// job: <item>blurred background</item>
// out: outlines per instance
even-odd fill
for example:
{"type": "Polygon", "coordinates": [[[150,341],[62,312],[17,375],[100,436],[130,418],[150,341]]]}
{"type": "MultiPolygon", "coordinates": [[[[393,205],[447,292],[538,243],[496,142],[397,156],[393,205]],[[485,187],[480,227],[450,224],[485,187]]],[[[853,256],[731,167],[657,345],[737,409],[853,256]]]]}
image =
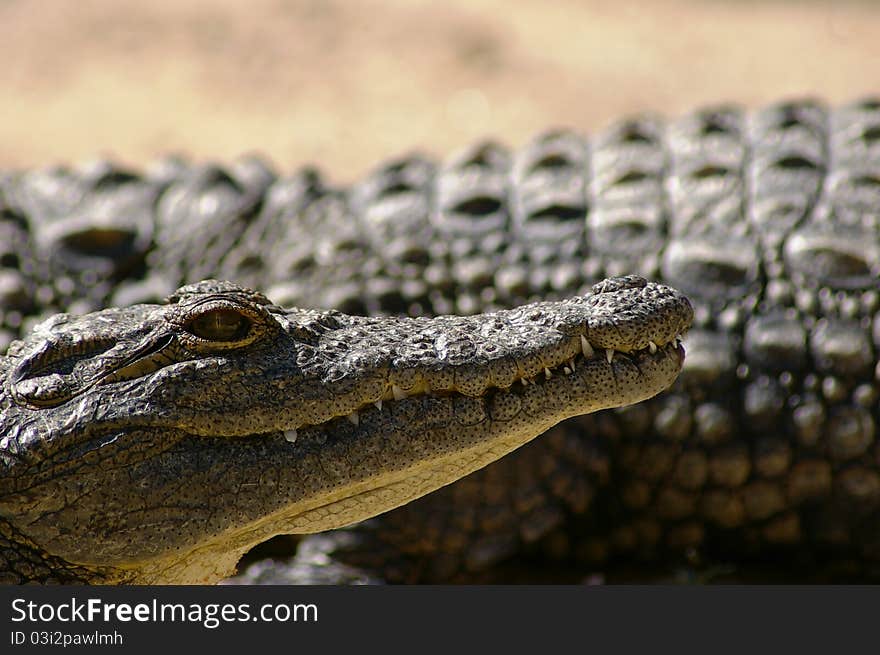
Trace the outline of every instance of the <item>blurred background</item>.
{"type": "Polygon", "coordinates": [[[149,2],[0,0],[0,167],[42,166],[105,155],[136,165],[168,152],[225,162],[247,152],[262,152],[286,172],[306,163],[318,163],[334,182],[352,182],[386,157],[417,149],[443,155],[487,134],[515,146],[549,126],[571,126],[588,133],[596,131],[624,113],[649,110],[673,116],[705,103],[736,101],[753,107],[790,96],[819,95],[836,104],[880,90],[880,2],[868,0],[656,0],[652,1],[408,0],[153,0],[149,2]]]}

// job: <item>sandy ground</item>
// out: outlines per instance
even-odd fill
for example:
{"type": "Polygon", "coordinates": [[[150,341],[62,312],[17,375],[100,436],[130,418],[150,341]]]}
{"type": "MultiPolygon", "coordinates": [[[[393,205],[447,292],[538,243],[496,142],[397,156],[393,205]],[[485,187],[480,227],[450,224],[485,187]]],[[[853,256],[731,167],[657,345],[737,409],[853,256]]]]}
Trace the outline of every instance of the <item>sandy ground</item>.
{"type": "Polygon", "coordinates": [[[679,0],[633,1],[421,0],[220,0],[82,1],[0,0],[0,167],[45,165],[107,155],[138,165],[168,151],[224,161],[253,150],[267,154],[283,171],[314,161],[340,183],[357,178],[383,158],[417,148],[444,155],[478,137],[492,135],[515,146],[549,125],[566,125],[593,132],[624,112],[652,110],[675,116],[699,104],[728,100],[753,106],[796,95],[817,95],[838,103],[880,90],[880,2],[837,1],[679,0]]]}

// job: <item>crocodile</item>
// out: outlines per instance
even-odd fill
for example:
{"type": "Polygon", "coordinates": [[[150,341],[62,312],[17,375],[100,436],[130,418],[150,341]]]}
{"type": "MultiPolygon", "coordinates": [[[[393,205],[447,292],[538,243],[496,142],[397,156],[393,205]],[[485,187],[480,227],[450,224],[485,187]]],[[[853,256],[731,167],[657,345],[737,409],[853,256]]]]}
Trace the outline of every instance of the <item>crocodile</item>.
{"type": "Polygon", "coordinates": [[[693,310],[682,294],[634,276],[603,281],[589,295],[470,317],[404,318],[346,316],[340,312],[278,308],[262,295],[227,282],[205,281],[180,288],[164,305],[143,304],[71,318],[58,314],[10,349],[3,366],[8,389],[3,401],[4,467],[0,489],[8,546],[34,544],[26,554],[6,555],[8,573],[24,580],[36,561],[57,558],[50,571],[55,578],[100,582],[189,583],[213,582],[231,573],[244,551],[278,533],[316,532],[341,527],[401,505],[490,463],[569,416],[640,401],[668,387],[680,371],[684,355],[678,336],[689,327],[693,310]]]}
{"type": "MultiPolygon", "coordinates": [[[[533,581],[556,569],[569,576],[622,563],[661,561],[785,565],[799,581],[822,566],[857,579],[877,573],[880,555],[880,447],[875,440],[880,411],[880,100],[869,98],[831,109],[817,100],[784,101],[752,112],[731,104],[703,108],[671,121],[650,114],[626,118],[588,139],[571,130],[554,130],[513,151],[493,142],[480,142],[441,162],[416,152],[385,163],[351,187],[335,187],[311,167],[283,177],[256,156],[221,166],[167,158],[138,173],[110,162],[6,173],[0,180],[3,239],[0,243],[0,345],[8,347],[3,404],[7,466],[14,467],[23,443],[36,449],[23,466],[99,467],[100,455],[73,448],[70,459],[19,435],[21,413],[98,435],[102,419],[84,420],[68,410],[105,391],[83,381],[104,379],[113,363],[133,375],[181,356],[171,341],[141,360],[128,361],[110,336],[90,342],[81,319],[49,319],[60,310],[127,325],[128,347],[147,335],[132,318],[159,315],[192,296],[219,290],[256,303],[275,318],[286,314],[275,306],[334,308],[345,316],[483,316],[536,302],[582,297],[604,278],[609,289],[654,280],[683,292],[694,308],[684,369],[670,390],[643,403],[571,417],[497,462],[389,512],[350,527],[278,544],[297,553],[286,560],[253,558],[245,570],[246,581],[318,579],[379,579],[397,582],[508,581],[525,570],[533,581]]],[[[56,556],[31,538],[37,527],[77,551],[95,581],[114,573],[95,573],[96,539],[59,520],[67,507],[39,514],[40,495],[24,494],[0,504],[6,539],[32,549],[31,567],[56,556]]],[[[167,464],[181,494],[205,500],[213,488],[192,477],[192,458],[167,464]]],[[[193,514],[171,497],[166,528],[189,534],[193,514]]],[[[357,419],[333,418],[338,429],[361,430],[374,410],[345,406],[357,419]]],[[[157,526],[145,520],[114,545],[121,552],[157,526]]],[[[185,383],[228,399],[230,388],[196,376],[185,383]]],[[[261,424],[281,447],[290,424],[273,422],[261,424]]],[[[48,568],[71,576],[79,564],[52,559],[48,568]]],[[[169,410],[168,421],[194,421],[189,407],[169,410]]],[[[564,371],[549,370],[549,382],[566,378],[564,371]]],[[[247,440],[227,439],[227,448],[240,448],[247,440]]],[[[156,444],[137,444],[144,458],[156,444]]]]}

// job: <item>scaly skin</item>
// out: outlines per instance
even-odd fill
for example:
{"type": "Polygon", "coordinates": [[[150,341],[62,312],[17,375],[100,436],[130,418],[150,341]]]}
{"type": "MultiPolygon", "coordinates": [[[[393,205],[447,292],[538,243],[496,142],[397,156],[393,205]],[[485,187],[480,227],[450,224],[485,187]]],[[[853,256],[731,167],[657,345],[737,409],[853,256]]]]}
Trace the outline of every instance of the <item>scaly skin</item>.
{"type": "Polygon", "coordinates": [[[316,532],[341,527],[397,507],[487,465],[570,416],[641,401],[668,387],[679,373],[685,354],[677,339],[694,317],[687,299],[670,289],[632,276],[605,281],[589,295],[471,317],[406,318],[352,317],[334,311],[282,310],[260,294],[213,280],[182,288],[164,305],[139,305],[71,318],[56,315],[0,360],[4,382],[0,397],[0,512],[9,534],[2,572],[21,581],[39,580],[15,544],[23,542],[29,555],[39,548],[53,573],[95,582],[211,583],[231,574],[242,553],[275,534],[316,532]]]}
{"type": "Polygon", "coordinates": [[[479,143],[442,163],[416,154],[385,163],[349,189],[333,188],[312,169],[281,177],[253,157],[223,167],[166,160],[136,175],[106,162],[70,169],[24,171],[0,179],[6,211],[0,227],[0,343],[25,334],[37,316],[158,300],[184,284],[209,277],[229,279],[262,291],[284,306],[333,307],[354,314],[389,315],[469,314],[581,294],[602,278],[633,273],[681,289],[696,309],[683,375],[668,393],[633,407],[572,419],[490,467],[355,529],[305,540],[297,564],[316,549],[373,576],[396,581],[512,580],[497,567],[506,562],[533,570],[539,582],[549,566],[564,570],[569,579],[620,562],[734,562],[741,570],[754,559],[792,570],[787,580],[799,580],[828,564],[858,577],[880,562],[880,370],[880,101],[870,99],[833,109],[814,101],[787,102],[751,112],[725,105],[667,121],[649,115],[627,119],[588,139],[568,130],[547,133],[513,152],[495,143],[479,143]]]}

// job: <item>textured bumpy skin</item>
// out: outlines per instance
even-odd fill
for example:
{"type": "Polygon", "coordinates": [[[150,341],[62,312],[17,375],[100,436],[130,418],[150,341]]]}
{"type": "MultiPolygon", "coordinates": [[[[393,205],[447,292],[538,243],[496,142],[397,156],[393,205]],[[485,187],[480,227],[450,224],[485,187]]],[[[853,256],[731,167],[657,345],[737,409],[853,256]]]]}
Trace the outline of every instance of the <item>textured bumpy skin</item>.
{"type": "Polygon", "coordinates": [[[0,342],[25,334],[34,316],[158,300],[185,283],[216,276],[259,289],[280,306],[336,307],[350,314],[469,314],[582,293],[603,277],[636,274],[672,285],[690,297],[696,313],[683,374],[671,391],[643,404],[568,420],[516,453],[449,487],[351,530],[306,539],[291,569],[255,563],[247,579],[323,579],[328,554],[341,563],[332,580],[375,576],[394,581],[499,580],[514,572],[558,569],[570,576],[617,561],[668,558],[698,562],[784,561],[797,580],[824,564],[845,575],[871,573],[880,558],[880,449],[877,443],[880,327],[880,100],[866,100],[831,110],[814,101],[788,102],[750,113],[735,107],[713,107],[667,123],[651,116],[625,120],[588,140],[568,130],[546,134],[514,152],[493,143],[480,143],[441,165],[416,154],[385,164],[351,189],[334,189],[312,170],[280,178],[258,159],[244,159],[226,168],[166,160],[138,175],[101,162],[87,167],[10,174],[2,181],[0,342]]]}
{"type": "MultiPolygon", "coordinates": [[[[307,533],[341,527],[396,507],[491,463],[567,417],[642,401],[669,386],[680,372],[684,354],[678,339],[694,318],[690,303],[673,289],[634,276],[605,280],[588,295],[469,317],[408,318],[347,316],[339,312],[280,308],[260,294],[226,282],[206,281],[181,288],[164,304],[110,309],[76,318],[56,314],[26,339],[14,343],[0,363],[3,449],[0,453],[0,510],[12,529],[50,555],[95,571],[88,579],[106,582],[206,582],[228,575],[244,551],[278,533],[307,533]]],[[[27,578],[12,560],[6,568],[9,574],[27,578]]]]}

